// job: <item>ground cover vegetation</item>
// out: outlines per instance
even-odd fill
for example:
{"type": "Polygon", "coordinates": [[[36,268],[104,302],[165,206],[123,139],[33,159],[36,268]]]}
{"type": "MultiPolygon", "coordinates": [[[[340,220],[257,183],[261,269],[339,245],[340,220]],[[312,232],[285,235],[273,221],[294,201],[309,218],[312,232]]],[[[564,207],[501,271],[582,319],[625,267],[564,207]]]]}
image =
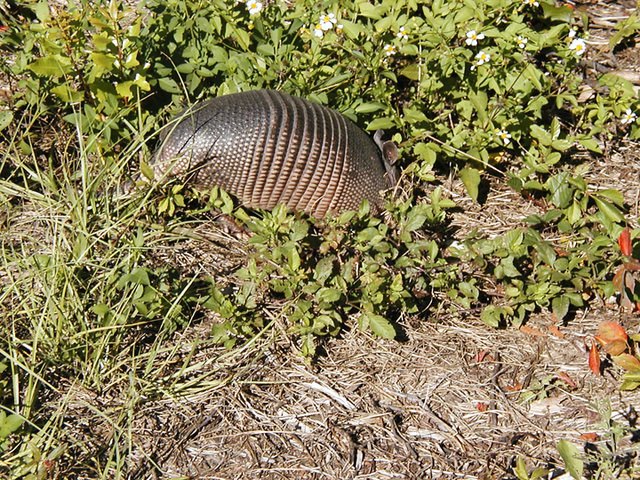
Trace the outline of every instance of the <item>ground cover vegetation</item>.
{"type": "MultiPolygon", "coordinates": [[[[533,313],[550,312],[558,323],[568,322],[592,301],[614,298],[624,308],[637,311],[640,300],[635,224],[619,190],[592,188],[587,179],[588,159],[600,155],[615,138],[640,139],[639,100],[630,81],[614,74],[599,74],[597,85],[585,91],[580,64],[588,52],[589,20],[585,12],[544,0],[329,2],[142,1],[134,7],[115,1],[72,1],[63,9],[38,1],[2,9],[2,73],[9,88],[8,109],[0,110],[3,150],[0,168],[1,237],[0,312],[0,472],[14,477],[45,478],[73,452],[96,477],[115,478],[127,469],[128,437],[123,429],[100,454],[74,441],[62,414],[43,416],[42,407],[57,390],[56,378],[64,376],[98,392],[111,382],[130,381],[129,414],[151,397],[178,395],[204,379],[184,381],[191,370],[188,359],[167,378],[165,371],[178,349],[162,344],[175,330],[189,327],[211,311],[222,317],[210,331],[212,340],[225,345],[231,357],[271,330],[291,338],[291,348],[312,361],[322,353],[322,338],[357,328],[391,340],[405,338],[409,316],[428,321],[435,311],[455,316],[473,310],[492,328],[521,327],[533,313]],[[157,142],[156,130],[186,102],[256,88],[274,88],[331,106],[369,130],[385,129],[401,148],[402,177],[383,217],[372,217],[365,202],[358,211],[318,221],[279,207],[270,212],[248,211],[222,191],[196,192],[181,184],[155,185],[147,162],[157,142]],[[245,263],[222,279],[160,261],[157,253],[196,237],[195,227],[210,220],[209,211],[221,211],[250,233],[245,263]],[[459,206],[445,195],[439,179],[450,174],[461,178],[471,199],[483,203],[491,180],[498,178],[540,208],[503,236],[486,235],[481,225],[455,241],[449,219],[459,206]],[[127,195],[118,194],[120,186],[140,174],[148,179],[127,195]]],[[[592,343],[590,365],[595,374],[604,368],[599,357],[613,361],[621,388],[632,390],[640,386],[640,365],[635,344],[639,339],[614,323],[606,323],[592,343]]],[[[630,467],[604,451],[584,459],[570,442],[557,446],[570,474],[579,479],[586,467],[598,479],[630,467]]],[[[632,15],[611,39],[610,49],[635,39],[640,22],[632,15]]],[[[523,458],[511,470],[519,478],[538,478],[542,469],[528,474],[523,458]]],[[[613,425],[616,436],[629,434],[613,425]]]]}

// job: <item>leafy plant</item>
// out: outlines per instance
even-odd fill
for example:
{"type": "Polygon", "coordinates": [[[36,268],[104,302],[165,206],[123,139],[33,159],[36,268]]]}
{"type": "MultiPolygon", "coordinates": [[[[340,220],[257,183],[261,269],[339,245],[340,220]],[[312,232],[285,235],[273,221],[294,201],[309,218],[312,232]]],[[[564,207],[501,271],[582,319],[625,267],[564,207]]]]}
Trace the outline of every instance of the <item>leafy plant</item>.
{"type": "Polygon", "coordinates": [[[230,297],[213,285],[209,298],[202,304],[219,312],[228,322],[215,328],[216,335],[230,347],[238,336],[264,327],[260,306],[255,299],[259,291],[270,299],[281,298],[282,316],[289,319],[289,331],[302,339],[302,353],[309,356],[315,354],[315,337],[338,334],[345,326],[346,319],[351,316],[356,317],[360,329],[369,328],[377,335],[387,338],[396,337],[396,328],[387,316],[395,312],[415,313],[418,308],[416,297],[426,297],[431,280],[427,273],[430,268],[442,267],[447,263],[440,257],[437,242],[414,240],[411,233],[418,230],[427,222],[436,223],[439,218],[433,211],[453,205],[434,192],[432,205],[422,204],[410,207],[408,202],[390,213],[401,219],[393,229],[379,219],[369,217],[368,203],[364,203],[358,212],[347,212],[336,218],[329,219],[326,225],[315,225],[308,220],[292,215],[283,207],[277,207],[271,212],[263,212],[263,219],[250,218],[242,209],[235,213],[253,233],[250,243],[256,248],[256,253],[238,274],[243,282],[230,297]]]}
{"type": "Polygon", "coordinates": [[[577,480],[581,480],[583,477],[584,465],[584,461],[577,447],[572,443],[566,440],[560,440],[558,443],[557,448],[564,462],[566,468],[571,477],[577,480]]]}
{"type": "Polygon", "coordinates": [[[514,470],[514,473],[519,480],[536,480],[543,477],[548,476],[549,470],[542,468],[538,468],[534,469],[531,473],[528,473],[525,462],[522,457],[518,456],[514,470]]]}
{"type": "MultiPolygon", "coordinates": [[[[605,353],[610,356],[614,363],[625,371],[623,377],[623,382],[620,387],[621,390],[633,390],[640,386],[640,361],[636,355],[634,355],[636,342],[640,341],[640,335],[628,335],[622,326],[614,322],[601,322],[599,325],[599,334],[593,338],[603,347],[605,353]]],[[[600,375],[601,362],[594,343],[590,349],[590,368],[595,374],[600,375]]]]}

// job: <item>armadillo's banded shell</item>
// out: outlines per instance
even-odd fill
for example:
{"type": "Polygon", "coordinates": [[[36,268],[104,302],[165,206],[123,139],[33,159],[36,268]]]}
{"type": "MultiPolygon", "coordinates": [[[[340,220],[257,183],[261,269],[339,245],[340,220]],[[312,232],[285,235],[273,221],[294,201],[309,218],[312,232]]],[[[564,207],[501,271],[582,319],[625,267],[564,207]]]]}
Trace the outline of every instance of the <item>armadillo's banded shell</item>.
{"type": "Polygon", "coordinates": [[[328,211],[336,212],[358,208],[364,197],[369,201],[374,211],[379,211],[382,206],[381,191],[391,186],[385,175],[385,166],[381,150],[369,136],[343,115],[313,102],[279,92],[266,90],[259,90],[219,97],[196,105],[180,114],[162,133],[162,142],[152,161],[155,177],[189,174],[188,181],[202,187],[218,186],[235,195],[247,206],[268,209],[285,202],[289,208],[321,217],[328,211]]]}

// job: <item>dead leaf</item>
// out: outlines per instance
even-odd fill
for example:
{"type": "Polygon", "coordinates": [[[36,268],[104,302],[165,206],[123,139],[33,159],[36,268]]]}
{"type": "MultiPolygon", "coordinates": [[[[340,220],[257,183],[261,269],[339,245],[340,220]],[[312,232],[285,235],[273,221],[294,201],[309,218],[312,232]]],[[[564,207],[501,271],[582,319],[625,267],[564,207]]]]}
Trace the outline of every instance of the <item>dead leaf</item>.
{"type": "Polygon", "coordinates": [[[627,70],[615,70],[608,73],[616,75],[626,80],[637,85],[640,85],[640,73],[635,71],[627,70]]]}
{"type": "Polygon", "coordinates": [[[555,335],[558,338],[564,338],[565,335],[562,333],[557,325],[548,325],[547,328],[551,334],[555,335]]]}
{"type": "Polygon", "coordinates": [[[558,379],[565,382],[568,385],[573,388],[577,388],[577,384],[573,380],[566,372],[562,371],[558,373],[558,379]]]}
{"type": "Polygon", "coordinates": [[[592,372],[597,375],[600,375],[601,361],[597,349],[596,344],[592,343],[590,350],[589,357],[589,367],[592,372]]]}
{"type": "Polygon", "coordinates": [[[593,432],[591,432],[587,433],[581,434],[579,438],[584,440],[586,441],[593,442],[599,439],[599,435],[597,433],[593,432]]]}
{"type": "Polygon", "coordinates": [[[522,382],[518,382],[510,386],[506,386],[505,388],[510,391],[517,391],[522,390],[523,386],[522,382]]]}
{"type": "Polygon", "coordinates": [[[618,340],[608,343],[604,344],[604,349],[606,353],[612,356],[616,356],[621,354],[627,351],[628,345],[626,341],[618,340]]]}
{"type": "Polygon", "coordinates": [[[476,405],[476,409],[480,412],[486,412],[488,408],[487,404],[483,402],[478,402],[476,405]]]}
{"type": "Polygon", "coordinates": [[[482,350],[477,353],[476,358],[476,363],[480,363],[486,360],[487,361],[495,361],[495,358],[486,350],[482,350]]]}
{"type": "Polygon", "coordinates": [[[577,101],[580,103],[585,103],[592,98],[595,94],[595,90],[591,87],[585,84],[580,87],[580,93],[579,93],[577,101]]]}
{"type": "Polygon", "coordinates": [[[530,335],[539,336],[546,336],[543,332],[536,328],[524,325],[519,328],[522,332],[530,335]]]}

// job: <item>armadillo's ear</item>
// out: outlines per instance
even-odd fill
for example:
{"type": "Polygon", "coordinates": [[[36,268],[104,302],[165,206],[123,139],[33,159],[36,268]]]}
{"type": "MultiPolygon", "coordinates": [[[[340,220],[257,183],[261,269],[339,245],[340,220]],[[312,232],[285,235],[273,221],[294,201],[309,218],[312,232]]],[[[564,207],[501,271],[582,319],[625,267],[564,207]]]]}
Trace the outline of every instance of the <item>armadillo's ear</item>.
{"type": "Polygon", "coordinates": [[[387,167],[394,164],[397,160],[398,156],[398,151],[396,145],[391,141],[383,141],[382,138],[385,132],[381,129],[378,129],[375,133],[373,138],[375,143],[377,144],[383,154],[383,158],[387,167]]]}
{"type": "Polygon", "coordinates": [[[382,141],[382,137],[384,134],[384,130],[378,129],[374,135],[374,141],[381,150],[383,162],[386,172],[385,178],[386,177],[389,187],[395,187],[398,181],[398,173],[397,169],[394,165],[398,158],[398,150],[396,145],[391,141],[382,141]]]}
{"type": "Polygon", "coordinates": [[[391,141],[387,141],[382,144],[381,148],[386,164],[387,162],[391,165],[395,164],[398,158],[398,149],[396,145],[391,141]]]}
{"type": "Polygon", "coordinates": [[[377,129],[375,133],[373,138],[375,143],[378,145],[381,150],[382,148],[382,138],[384,134],[384,130],[381,129],[377,129]]]}

